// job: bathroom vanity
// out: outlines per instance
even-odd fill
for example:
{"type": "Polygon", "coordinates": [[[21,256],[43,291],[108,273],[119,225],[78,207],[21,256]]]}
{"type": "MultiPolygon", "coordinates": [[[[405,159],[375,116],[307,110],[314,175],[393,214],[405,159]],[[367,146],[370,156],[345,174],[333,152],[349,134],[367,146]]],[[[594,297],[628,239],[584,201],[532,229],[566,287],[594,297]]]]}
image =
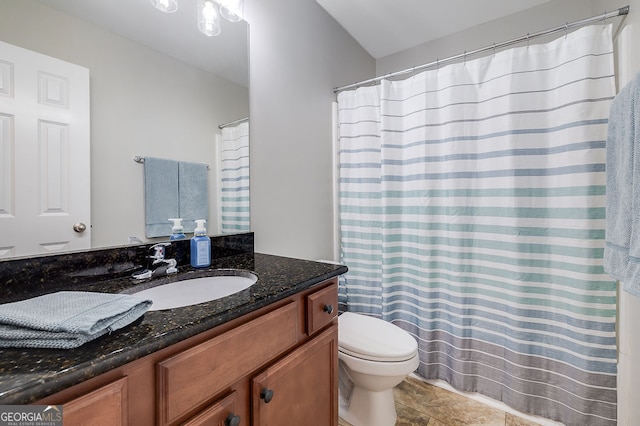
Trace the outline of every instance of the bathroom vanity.
{"type": "MultiPolygon", "coordinates": [[[[236,294],[206,303],[163,311],[148,312],[140,319],[127,327],[71,350],[36,349],[0,349],[0,404],[62,404],[65,424],[199,425],[204,424],[237,425],[284,424],[337,425],[338,338],[337,333],[337,276],[347,271],[345,266],[246,252],[214,259],[211,268],[233,268],[254,271],[260,279],[251,287],[236,294]]],[[[74,289],[88,291],[127,292],[135,284],[129,276],[97,282],[75,283],[74,289]]],[[[193,277],[206,276],[207,272],[183,268],[178,275],[158,278],[162,282],[183,279],[185,274],[193,277]]]]}

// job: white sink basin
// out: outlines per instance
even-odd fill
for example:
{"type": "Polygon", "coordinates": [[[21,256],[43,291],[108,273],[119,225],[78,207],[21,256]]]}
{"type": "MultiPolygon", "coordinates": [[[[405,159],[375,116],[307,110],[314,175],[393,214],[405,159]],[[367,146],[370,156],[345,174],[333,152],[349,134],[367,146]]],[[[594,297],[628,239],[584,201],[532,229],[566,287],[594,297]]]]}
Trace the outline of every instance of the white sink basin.
{"type": "Polygon", "coordinates": [[[147,298],[153,301],[150,311],[162,310],[189,306],[214,300],[239,292],[248,288],[258,280],[257,276],[249,271],[231,270],[219,270],[212,276],[197,278],[174,282],[147,289],[133,294],[139,297],[147,298]]]}

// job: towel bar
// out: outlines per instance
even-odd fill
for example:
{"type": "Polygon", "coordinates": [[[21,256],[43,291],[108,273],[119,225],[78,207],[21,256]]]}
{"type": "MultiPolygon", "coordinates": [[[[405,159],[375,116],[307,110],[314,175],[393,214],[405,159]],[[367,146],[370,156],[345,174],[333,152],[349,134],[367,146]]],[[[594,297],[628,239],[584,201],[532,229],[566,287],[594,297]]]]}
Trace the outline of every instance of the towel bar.
{"type": "MultiPolygon", "coordinates": [[[[144,163],[144,157],[136,155],[136,156],[133,157],[133,161],[139,163],[144,163]]],[[[210,170],[210,166],[208,164],[207,166],[207,170],[210,170]]]]}

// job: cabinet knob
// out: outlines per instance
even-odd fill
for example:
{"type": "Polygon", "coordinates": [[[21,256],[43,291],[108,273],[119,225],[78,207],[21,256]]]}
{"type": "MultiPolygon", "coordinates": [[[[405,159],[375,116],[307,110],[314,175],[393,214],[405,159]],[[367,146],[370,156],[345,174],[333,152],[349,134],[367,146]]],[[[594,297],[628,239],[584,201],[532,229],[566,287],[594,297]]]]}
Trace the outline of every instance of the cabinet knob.
{"type": "Polygon", "coordinates": [[[260,394],[260,398],[264,400],[265,403],[269,403],[272,400],[273,396],[273,390],[266,388],[262,390],[260,394]]]}
{"type": "Polygon", "coordinates": [[[224,426],[238,426],[240,423],[240,416],[230,413],[227,417],[224,422],[224,426]]]}
{"type": "Polygon", "coordinates": [[[332,314],[333,310],[333,306],[329,304],[325,304],[323,309],[325,313],[332,314]]]}

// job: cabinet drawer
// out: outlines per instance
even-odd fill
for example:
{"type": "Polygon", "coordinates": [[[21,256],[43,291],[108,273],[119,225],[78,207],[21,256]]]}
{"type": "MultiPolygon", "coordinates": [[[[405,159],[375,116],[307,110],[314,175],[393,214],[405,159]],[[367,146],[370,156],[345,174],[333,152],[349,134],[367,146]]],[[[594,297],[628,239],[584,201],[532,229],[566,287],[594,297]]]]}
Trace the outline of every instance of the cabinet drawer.
{"type": "Polygon", "coordinates": [[[217,425],[223,425],[232,424],[232,420],[237,414],[237,395],[235,391],[223,399],[218,401],[191,420],[183,424],[183,426],[194,426],[217,425]]]}
{"type": "Polygon", "coordinates": [[[70,426],[77,425],[113,426],[127,424],[127,378],[125,377],[114,382],[99,388],[94,391],[63,404],[63,423],[70,426]]]}
{"type": "Polygon", "coordinates": [[[311,335],[321,329],[330,322],[337,316],[338,300],[337,282],[335,279],[332,284],[307,296],[306,300],[307,312],[307,334],[311,335]]]}
{"type": "Polygon", "coordinates": [[[265,362],[279,355],[297,343],[298,317],[298,302],[292,302],[286,305],[208,341],[158,363],[157,368],[158,392],[158,419],[162,425],[174,423],[207,401],[243,376],[259,367],[265,362]]]}

